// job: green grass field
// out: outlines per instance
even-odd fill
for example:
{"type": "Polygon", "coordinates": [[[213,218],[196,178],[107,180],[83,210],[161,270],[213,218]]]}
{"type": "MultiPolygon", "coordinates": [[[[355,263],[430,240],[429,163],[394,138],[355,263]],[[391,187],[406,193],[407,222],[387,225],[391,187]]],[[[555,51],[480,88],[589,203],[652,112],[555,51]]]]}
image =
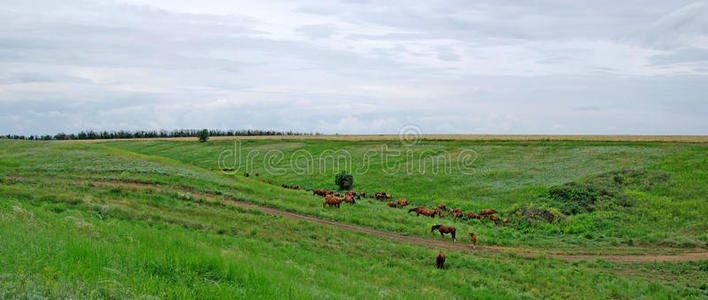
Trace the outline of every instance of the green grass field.
{"type": "MultiPolygon", "coordinates": [[[[233,141],[115,141],[99,143],[0,141],[0,298],[144,298],[498,298],[708,298],[708,261],[623,263],[600,260],[570,261],[545,257],[543,253],[663,254],[708,248],[708,149],[706,144],[566,141],[542,142],[427,141],[405,148],[391,141],[389,148],[412,152],[413,157],[428,157],[470,149],[478,155],[463,175],[457,171],[434,173],[434,163],[424,172],[388,174],[380,161],[370,160],[366,172],[360,172],[367,151],[381,147],[382,141],[243,140],[243,150],[259,150],[262,155],[254,157],[252,172],[260,172],[262,176],[245,178],[241,172],[230,174],[217,171],[219,153],[233,148],[233,141]],[[302,150],[317,156],[328,149],[344,149],[352,153],[354,189],[372,192],[381,190],[428,207],[442,202],[469,211],[493,207],[510,219],[510,226],[499,227],[488,222],[416,217],[377,201],[360,201],[354,206],[344,205],[339,209],[322,209],[322,199],[306,192],[282,189],[279,183],[296,184],[304,188],[335,188],[333,174],[340,169],[315,160],[312,167],[323,172],[273,174],[273,169],[285,168],[290,162],[273,160],[269,171],[264,168],[264,152],[277,149],[286,157],[302,150]],[[223,199],[234,199],[315,217],[428,239],[442,239],[428,229],[436,222],[456,226],[462,244],[467,231],[478,233],[480,244],[534,249],[540,253],[530,256],[504,252],[445,250],[447,270],[434,269],[434,255],[441,249],[399,242],[327,226],[269,215],[257,210],[223,204],[223,199]],[[548,195],[569,181],[592,188],[609,187],[587,211],[565,215],[549,223],[510,213],[529,206],[563,210],[565,203],[548,195]]],[[[421,161],[403,156],[392,161],[417,166],[421,161]]]]}

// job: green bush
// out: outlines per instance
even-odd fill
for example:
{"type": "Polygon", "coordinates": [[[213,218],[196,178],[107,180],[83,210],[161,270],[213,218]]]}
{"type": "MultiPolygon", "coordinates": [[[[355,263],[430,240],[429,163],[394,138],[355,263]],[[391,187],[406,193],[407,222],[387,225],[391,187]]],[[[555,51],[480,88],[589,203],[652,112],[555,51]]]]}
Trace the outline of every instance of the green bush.
{"type": "Polygon", "coordinates": [[[197,135],[199,142],[203,142],[202,143],[207,141],[209,137],[209,133],[207,129],[204,129],[197,132],[197,135]]]}
{"type": "Polygon", "coordinates": [[[612,210],[624,207],[632,207],[635,203],[635,199],[626,193],[627,190],[651,190],[655,185],[667,182],[669,178],[668,174],[662,172],[641,170],[622,170],[612,172],[604,173],[587,179],[580,183],[571,182],[561,185],[552,187],[549,191],[547,197],[547,202],[550,206],[557,207],[561,210],[563,214],[570,215],[592,212],[596,210],[612,210]]]}
{"type": "Polygon", "coordinates": [[[346,189],[346,190],[350,189],[353,184],[353,176],[349,173],[344,170],[339,173],[335,175],[335,184],[341,188],[339,189],[346,189]]]}
{"type": "Polygon", "coordinates": [[[558,208],[548,206],[544,204],[532,203],[526,203],[528,204],[517,205],[511,208],[509,214],[517,218],[530,224],[535,224],[543,222],[549,223],[553,223],[558,221],[563,218],[563,215],[558,208]]]}
{"type": "Polygon", "coordinates": [[[568,183],[563,185],[552,187],[549,191],[549,197],[553,206],[560,208],[563,213],[567,215],[571,215],[593,211],[595,202],[597,201],[600,194],[596,187],[586,184],[568,183]]]}

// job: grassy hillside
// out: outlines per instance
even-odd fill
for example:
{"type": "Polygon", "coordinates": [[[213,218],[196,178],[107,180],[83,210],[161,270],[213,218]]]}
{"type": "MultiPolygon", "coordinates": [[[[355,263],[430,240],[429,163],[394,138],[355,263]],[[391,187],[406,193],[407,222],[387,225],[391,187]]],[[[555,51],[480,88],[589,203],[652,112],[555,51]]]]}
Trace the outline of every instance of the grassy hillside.
{"type": "MultiPolygon", "coordinates": [[[[396,141],[335,141],[301,140],[241,140],[242,155],[254,154],[248,171],[264,174],[251,180],[270,180],[275,184],[296,184],[305,188],[334,188],[333,174],[345,167],[343,162],[339,167],[330,160],[319,158],[328,151],[344,150],[351,154],[351,168],[355,176],[355,189],[370,192],[385,191],[393,194],[394,198],[406,198],[417,204],[432,206],[442,202],[469,212],[492,207],[511,219],[514,230],[501,230],[486,222],[445,219],[445,223],[468,231],[479,232],[487,243],[508,246],[526,246],[552,248],[570,248],[589,252],[640,246],[652,248],[658,245],[683,248],[704,247],[708,244],[708,190],[708,147],[704,144],[643,143],[631,142],[584,142],[580,141],[532,142],[426,141],[407,148],[396,141]],[[619,186],[615,198],[598,205],[594,211],[567,216],[550,224],[528,222],[508,213],[530,203],[545,204],[550,189],[568,182],[582,182],[620,171],[628,172],[639,170],[661,175],[641,180],[662,179],[655,182],[619,186]],[[445,173],[443,162],[429,157],[449,153],[453,155],[464,150],[473,150],[477,158],[463,171],[453,168],[445,173]],[[384,148],[404,153],[389,161],[388,166],[399,164],[401,171],[391,174],[378,156],[365,156],[372,151],[380,151],[384,148]],[[304,153],[312,156],[311,171],[300,175],[291,166],[291,157],[302,158],[304,153]],[[280,161],[267,158],[268,151],[281,151],[280,161]],[[406,172],[409,166],[415,172],[406,172]]],[[[420,230],[441,221],[410,217],[403,211],[364,205],[341,211],[323,210],[304,195],[295,200],[297,204],[266,200],[268,204],[349,223],[381,227],[391,231],[412,235],[426,234],[420,230]]],[[[234,141],[215,141],[204,144],[181,141],[129,141],[107,143],[103,145],[156,156],[165,157],[203,168],[217,168],[220,153],[234,149],[234,141]]],[[[241,179],[246,165],[241,163],[242,169],[235,172],[234,177],[241,179]]]]}
{"type": "MultiPolygon", "coordinates": [[[[233,198],[325,218],[435,239],[428,228],[435,220],[414,217],[376,202],[322,210],[321,200],[301,191],[286,190],[248,178],[207,171],[207,167],[215,167],[214,156],[225,146],[218,143],[126,142],[91,144],[10,141],[0,140],[0,266],[0,298],[48,297],[133,298],[147,296],[209,298],[384,298],[506,298],[569,297],[639,298],[706,297],[707,262],[667,263],[613,263],[601,261],[570,262],[540,257],[518,257],[512,253],[499,254],[446,250],[448,270],[433,269],[433,258],[439,249],[406,244],[302,221],[295,221],[225,204],[222,200],[233,198]]],[[[434,203],[446,196],[445,202],[470,209],[491,206],[507,209],[543,194],[550,186],[584,178],[615,169],[642,168],[669,173],[671,178],[648,191],[626,190],[642,204],[629,209],[655,214],[609,225],[619,229],[623,224],[638,231],[634,245],[625,243],[622,236],[587,237],[581,234],[562,234],[543,228],[525,233],[515,228],[445,220],[465,230],[475,230],[483,243],[550,247],[557,242],[569,251],[583,246],[604,249],[616,239],[625,251],[648,251],[638,243],[652,239],[641,223],[647,218],[676,220],[673,227],[660,228],[660,240],[701,243],[706,238],[693,230],[704,227],[705,196],[705,148],[700,145],[649,145],[503,144],[489,146],[504,154],[486,162],[490,172],[503,165],[525,165],[508,159],[533,147],[559,148],[558,156],[585,162],[585,166],[563,170],[559,166],[573,164],[538,153],[544,160],[530,164],[522,173],[554,173],[544,180],[528,178],[526,184],[509,186],[496,184],[479,173],[480,184],[464,178],[410,177],[407,184],[372,171],[370,176],[356,176],[354,187],[372,191],[382,189],[421,203],[434,203]],[[599,147],[595,161],[572,157],[582,147],[599,147]],[[626,151],[616,162],[604,147],[626,151]],[[449,186],[465,186],[449,192],[441,184],[447,181],[449,186]],[[486,193],[515,200],[509,204],[486,193]],[[427,189],[417,187],[431,180],[427,189]],[[487,186],[479,192],[472,186],[487,186]]],[[[300,177],[287,174],[263,178],[314,187],[331,187],[331,176],[300,177]]],[[[286,147],[270,141],[257,141],[248,147],[286,147]]],[[[323,147],[319,141],[298,142],[304,147],[323,147]]],[[[564,224],[548,224],[558,228],[587,221],[566,220],[564,224]]],[[[603,210],[574,217],[596,218],[603,210]]]]}

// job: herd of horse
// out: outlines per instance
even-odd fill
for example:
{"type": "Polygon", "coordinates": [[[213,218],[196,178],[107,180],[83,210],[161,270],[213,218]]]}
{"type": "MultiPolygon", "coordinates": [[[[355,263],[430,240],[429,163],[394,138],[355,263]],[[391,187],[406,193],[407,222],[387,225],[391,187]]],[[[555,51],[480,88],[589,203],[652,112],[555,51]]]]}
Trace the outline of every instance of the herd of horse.
{"type": "MultiPolygon", "coordinates": [[[[476,219],[481,220],[487,219],[493,222],[497,225],[501,224],[505,227],[508,223],[508,218],[500,219],[496,214],[500,213],[496,210],[492,209],[484,209],[480,210],[479,214],[472,212],[464,212],[459,209],[447,208],[446,204],[441,203],[432,208],[427,208],[423,206],[419,206],[409,209],[408,213],[415,212],[417,217],[421,215],[433,218],[436,216],[442,218],[446,217],[444,211],[446,211],[455,218],[466,220],[476,219]]],[[[343,193],[331,190],[321,189],[306,189],[306,191],[311,191],[313,196],[319,196],[324,197],[323,208],[330,207],[339,208],[343,202],[351,205],[355,205],[356,201],[366,197],[367,193],[363,191],[348,191],[343,193]]],[[[400,199],[392,200],[392,194],[384,192],[378,192],[370,194],[368,202],[372,203],[372,199],[383,201],[387,201],[387,206],[394,208],[403,208],[407,206],[415,206],[415,204],[405,199],[400,199]]],[[[448,226],[440,224],[436,224],[431,227],[431,233],[437,230],[443,238],[448,233],[451,237],[453,242],[456,241],[456,228],[452,226],[448,226]]],[[[436,256],[436,267],[440,269],[444,269],[445,257],[443,253],[439,252],[436,256]]],[[[477,236],[473,233],[469,231],[468,235],[473,248],[476,248],[477,242],[477,236]]],[[[280,184],[284,188],[298,190],[301,188],[297,185],[280,184]]],[[[255,176],[259,176],[256,172],[255,176]]]]}
{"type": "MultiPolygon", "coordinates": [[[[408,213],[415,212],[417,216],[423,215],[433,218],[437,216],[444,219],[444,215],[445,208],[454,218],[466,219],[470,220],[475,219],[481,220],[488,219],[498,225],[502,223],[505,227],[508,223],[508,218],[501,219],[496,214],[500,213],[496,210],[492,209],[484,209],[480,210],[479,214],[472,212],[463,212],[459,209],[447,208],[446,204],[441,203],[431,209],[421,206],[409,209],[408,213]]],[[[348,191],[343,194],[332,190],[316,189],[306,189],[315,195],[324,197],[323,208],[328,206],[339,208],[342,202],[345,202],[354,205],[356,201],[366,197],[366,192],[348,191]]],[[[378,192],[369,195],[369,199],[388,200],[387,205],[392,208],[403,208],[410,205],[416,205],[406,199],[400,199],[392,200],[392,194],[383,192],[378,192]]],[[[437,224],[431,227],[431,232],[438,231],[443,238],[446,233],[450,235],[453,241],[456,241],[456,227],[437,224]]],[[[468,235],[473,248],[476,248],[477,242],[477,236],[473,233],[469,231],[468,235]]],[[[284,188],[291,188],[297,189],[297,186],[290,186],[283,184],[284,188]]],[[[444,256],[440,265],[444,264],[444,256]]]]}

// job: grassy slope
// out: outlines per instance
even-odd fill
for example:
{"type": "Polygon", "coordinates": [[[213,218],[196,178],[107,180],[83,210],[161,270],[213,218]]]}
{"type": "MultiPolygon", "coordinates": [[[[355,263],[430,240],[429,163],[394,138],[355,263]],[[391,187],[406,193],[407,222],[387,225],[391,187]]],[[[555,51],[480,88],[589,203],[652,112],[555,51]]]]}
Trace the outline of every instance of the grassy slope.
{"type": "MultiPolygon", "coordinates": [[[[708,205],[705,198],[708,179],[708,152],[705,144],[638,143],[634,142],[582,142],[578,141],[540,142],[427,141],[412,147],[399,147],[396,142],[369,141],[277,140],[243,140],[243,154],[254,149],[260,153],[253,161],[253,170],[265,174],[259,179],[269,179],[276,183],[298,184],[303,187],[334,188],[332,176],[337,170],[333,163],[314,160],[312,167],[316,172],[300,175],[292,171],[277,176],[264,168],[264,153],[275,149],[283,151],[285,158],[305,149],[315,157],[327,150],[346,150],[352,153],[353,171],[362,169],[365,151],[380,149],[384,142],[390,150],[412,151],[414,158],[425,153],[456,152],[469,148],[478,154],[469,175],[456,172],[434,174],[429,160],[425,173],[390,175],[384,172],[381,161],[373,158],[365,174],[355,174],[355,189],[369,192],[383,190],[391,193],[397,198],[406,198],[418,204],[433,205],[441,202],[467,210],[494,208],[505,211],[517,204],[528,202],[545,193],[550,186],[614,170],[646,168],[667,172],[671,179],[650,191],[627,191],[630,196],[639,199],[637,206],[627,210],[603,211],[570,217],[560,223],[541,226],[527,233],[511,230],[501,230],[488,224],[447,219],[443,222],[463,230],[477,232],[487,243],[509,246],[526,246],[552,248],[568,248],[590,252],[604,251],[608,248],[617,248],[641,246],[651,248],[658,244],[674,247],[705,247],[708,243],[708,205]]],[[[405,212],[365,206],[334,212],[323,210],[307,199],[297,199],[295,207],[272,200],[269,204],[336,220],[376,227],[411,235],[426,234],[421,229],[441,221],[406,216],[405,212]]],[[[216,168],[220,152],[233,148],[233,141],[216,141],[205,144],[183,141],[129,141],[104,143],[105,145],[156,156],[167,157],[204,168],[216,168]]],[[[401,166],[422,164],[418,159],[408,159],[404,156],[397,161],[401,166]]],[[[288,168],[289,161],[285,159],[275,163],[274,168],[288,168]]]]}
{"type": "MultiPolygon", "coordinates": [[[[699,286],[706,281],[706,262],[642,264],[617,264],[602,262],[568,262],[542,258],[517,258],[509,254],[500,255],[447,251],[448,269],[440,272],[432,267],[435,249],[400,244],[356,233],[264,215],[257,211],[225,207],[216,202],[187,195],[180,186],[240,195],[256,203],[263,196],[250,192],[271,187],[240,178],[230,179],[173,161],[128,153],[96,145],[16,142],[0,141],[0,218],[0,294],[3,298],[40,296],[59,297],[136,297],[145,296],[215,298],[221,297],[300,298],[324,297],[351,298],[388,296],[409,298],[490,297],[518,298],[537,297],[579,298],[588,297],[659,298],[708,296],[699,286]],[[90,182],[86,179],[139,179],[173,186],[119,188],[90,182]]],[[[281,194],[283,199],[301,199],[301,194],[276,189],[265,196],[281,194]]]]}

